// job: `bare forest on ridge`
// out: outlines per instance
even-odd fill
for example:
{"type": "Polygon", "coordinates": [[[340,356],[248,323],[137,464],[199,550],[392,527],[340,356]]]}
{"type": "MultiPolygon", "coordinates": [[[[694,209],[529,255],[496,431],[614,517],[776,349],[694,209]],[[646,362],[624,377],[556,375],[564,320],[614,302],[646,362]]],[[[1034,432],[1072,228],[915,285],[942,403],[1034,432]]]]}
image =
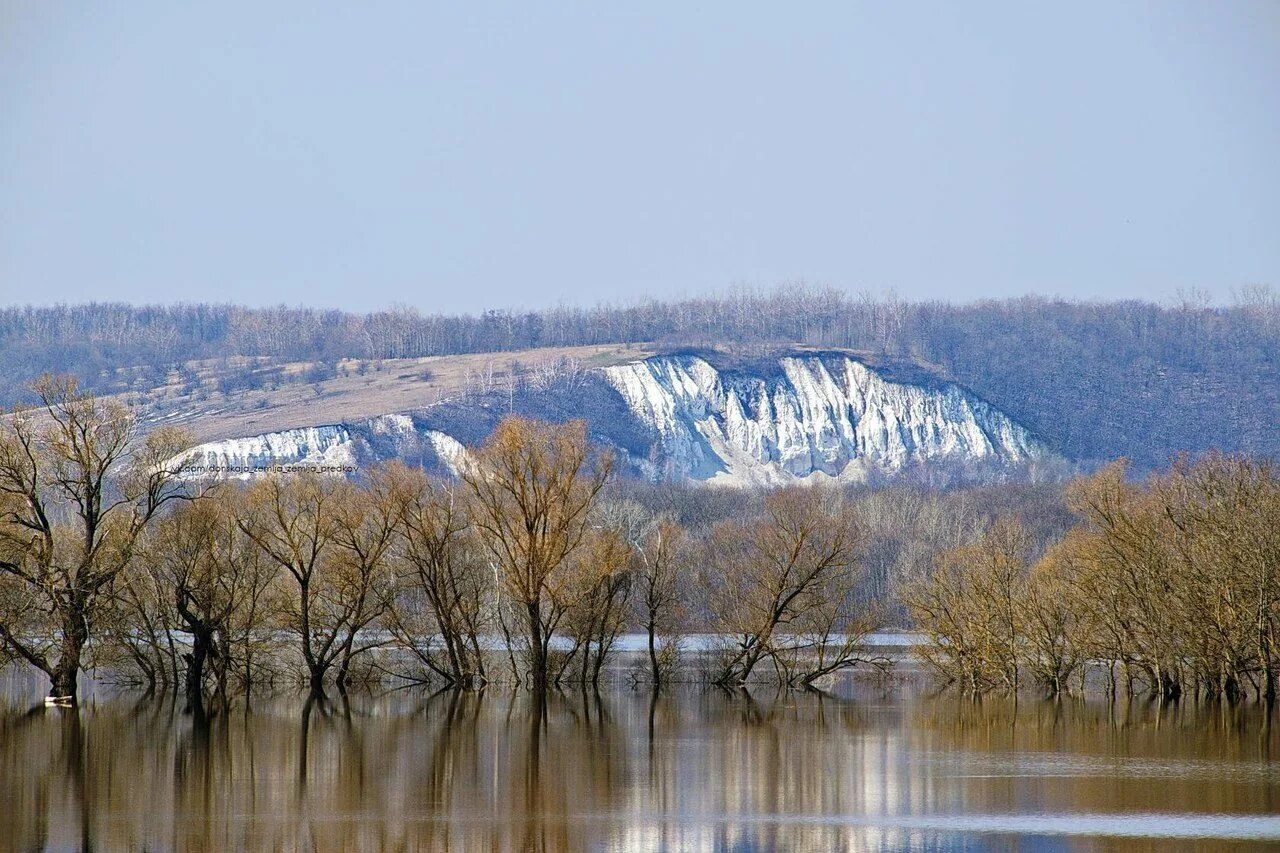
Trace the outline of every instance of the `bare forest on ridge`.
{"type": "Polygon", "coordinates": [[[837,290],[796,286],[765,293],[745,292],[711,298],[524,312],[490,311],[478,316],[434,315],[407,308],[360,314],[302,308],[251,309],[227,305],[130,306],[123,303],[0,309],[0,401],[30,400],[27,383],[45,371],[76,376],[84,388],[102,393],[145,390],[168,382],[193,360],[238,361],[222,381],[226,390],[275,383],[283,362],[307,363],[306,380],[332,376],[340,359],[390,359],[584,345],[651,342],[658,346],[723,345],[741,349],[796,343],[851,348],[911,370],[957,381],[1027,425],[1069,460],[1090,463],[1126,456],[1140,469],[1164,467],[1177,452],[1214,449],[1270,456],[1280,449],[1280,303],[1265,287],[1246,290],[1230,306],[1215,306],[1193,295],[1172,306],[1141,302],[1075,302],[1034,297],[959,305],[849,296],[837,290]]]}

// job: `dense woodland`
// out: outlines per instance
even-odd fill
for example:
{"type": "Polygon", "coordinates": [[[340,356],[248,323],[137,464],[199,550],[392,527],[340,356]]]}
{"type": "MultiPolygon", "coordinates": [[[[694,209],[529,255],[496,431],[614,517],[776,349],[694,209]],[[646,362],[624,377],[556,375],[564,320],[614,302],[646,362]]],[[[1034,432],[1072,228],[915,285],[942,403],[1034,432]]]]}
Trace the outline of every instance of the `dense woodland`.
{"type": "Polygon", "coordinates": [[[582,421],[554,425],[510,416],[470,455],[458,479],[440,479],[398,463],[367,471],[359,481],[303,474],[260,479],[248,485],[186,480],[181,432],[163,428],[141,437],[134,413],[119,402],[82,393],[71,378],[46,378],[34,386],[41,405],[0,421],[0,664],[15,659],[47,675],[56,701],[75,702],[78,674],[88,665],[107,677],[183,692],[191,712],[260,683],[299,683],[316,693],[369,681],[429,682],[466,690],[503,680],[542,690],[569,683],[599,685],[625,631],[645,636],[645,653],[627,677],[655,685],[686,677],[734,687],[762,679],[805,689],[846,670],[889,668],[863,643],[868,633],[907,617],[929,638],[924,660],[944,680],[970,692],[1015,691],[1031,683],[1053,693],[1087,688],[1090,667],[1103,673],[1107,690],[1175,697],[1185,692],[1273,700],[1280,666],[1280,476],[1270,463],[1214,453],[1136,483],[1119,462],[1062,488],[1052,484],[930,493],[903,486],[880,490],[811,486],[753,492],[637,483],[614,479],[611,458],[591,447],[582,421]],[[720,639],[691,655],[681,638],[693,632],[720,639]]]}
{"type": "Polygon", "coordinates": [[[1165,466],[1176,452],[1221,449],[1273,456],[1280,448],[1280,435],[1273,427],[1280,418],[1280,303],[1263,287],[1243,292],[1234,305],[1219,308],[1193,297],[1167,307],[1138,301],[1094,303],[1031,298],[960,305],[850,296],[835,290],[796,286],[762,294],[746,292],[714,298],[525,312],[490,311],[478,316],[431,315],[404,308],[361,315],[301,308],[250,309],[225,305],[133,306],[112,304],[0,310],[0,401],[23,399],[30,379],[47,371],[75,375],[85,388],[102,392],[155,385],[183,360],[243,356],[315,362],[320,370],[342,358],[395,358],[613,342],[653,342],[675,346],[726,344],[739,349],[797,343],[846,347],[920,364],[969,387],[1038,432],[1057,450],[1074,461],[1095,462],[1125,456],[1142,469],[1165,466]]]}

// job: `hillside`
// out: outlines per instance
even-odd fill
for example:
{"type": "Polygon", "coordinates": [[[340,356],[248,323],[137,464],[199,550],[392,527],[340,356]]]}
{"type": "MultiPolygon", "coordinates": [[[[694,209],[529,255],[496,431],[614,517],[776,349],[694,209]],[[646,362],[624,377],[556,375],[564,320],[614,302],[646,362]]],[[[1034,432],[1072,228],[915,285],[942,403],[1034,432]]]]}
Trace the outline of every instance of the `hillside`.
{"type": "Polygon", "coordinates": [[[1106,303],[1030,298],[959,305],[851,297],[837,290],[794,287],[771,292],[618,307],[561,308],[538,312],[487,312],[478,316],[428,315],[407,308],[361,315],[301,308],[250,309],[215,305],[148,307],[101,305],[0,309],[0,400],[21,400],[24,385],[43,371],[70,372],[95,391],[128,395],[155,416],[186,424],[204,440],[401,410],[456,395],[460,384],[482,387],[511,360],[542,359],[527,352],[575,351],[579,361],[602,365],[659,349],[724,347],[746,353],[795,344],[851,350],[878,364],[920,366],[927,376],[963,386],[1032,431],[1064,458],[1089,464],[1126,455],[1140,468],[1163,467],[1175,453],[1216,449],[1271,456],[1280,450],[1280,302],[1265,288],[1252,289],[1231,306],[1213,306],[1191,299],[1174,306],[1132,301],[1106,303]],[[417,382],[413,374],[426,368],[440,376],[417,382]]]}
{"type": "MultiPolygon", "coordinates": [[[[351,468],[377,461],[397,459],[456,473],[470,447],[482,442],[503,416],[512,413],[553,421],[583,418],[594,443],[613,451],[623,472],[652,481],[701,481],[727,485],[776,485],[811,478],[861,482],[873,477],[946,471],[982,477],[1051,464],[1057,456],[1030,431],[966,389],[915,370],[916,381],[904,381],[847,351],[791,347],[770,355],[748,358],[711,350],[638,355],[612,364],[618,352],[596,353],[596,367],[518,375],[410,409],[382,410],[337,423],[317,418],[300,427],[206,442],[191,456],[196,475],[241,476],[280,464],[351,468]]],[[[385,393],[365,396],[365,403],[407,398],[385,393]]]]}
{"type": "Polygon", "coordinates": [[[200,442],[277,432],[316,425],[355,421],[381,414],[421,409],[461,396],[505,388],[524,379],[602,367],[647,355],[646,348],[629,344],[573,347],[553,347],[511,352],[380,360],[346,359],[320,374],[310,363],[278,363],[265,359],[234,364],[229,368],[203,362],[189,365],[195,380],[180,381],[176,373],[170,382],[155,388],[116,395],[138,408],[144,427],[162,424],[183,427],[200,442]],[[245,372],[279,378],[254,382],[252,387],[232,387],[222,391],[228,377],[244,376],[245,372]]]}

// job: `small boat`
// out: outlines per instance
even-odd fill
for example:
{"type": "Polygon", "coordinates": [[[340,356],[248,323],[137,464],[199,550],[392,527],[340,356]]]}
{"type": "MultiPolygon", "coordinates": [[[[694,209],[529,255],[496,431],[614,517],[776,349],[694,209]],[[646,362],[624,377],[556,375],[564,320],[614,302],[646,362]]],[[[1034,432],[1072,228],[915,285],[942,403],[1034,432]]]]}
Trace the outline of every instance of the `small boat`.
{"type": "Polygon", "coordinates": [[[45,705],[52,707],[72,707],[74,704],[74,697],[70,695],[65,696],[45,696],[45,705]]]}

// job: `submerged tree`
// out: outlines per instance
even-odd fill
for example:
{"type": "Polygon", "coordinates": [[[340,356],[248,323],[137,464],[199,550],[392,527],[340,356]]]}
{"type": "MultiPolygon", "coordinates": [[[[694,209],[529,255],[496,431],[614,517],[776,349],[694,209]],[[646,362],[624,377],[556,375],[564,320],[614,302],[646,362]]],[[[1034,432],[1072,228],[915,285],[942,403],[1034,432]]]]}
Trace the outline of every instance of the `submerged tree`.
{"type": "Polygon", "coordinates": [[[592,455],[583,421],[554,425],[508,416],[477,451],[462,476],[470,495],[472,522],[499,571],[502,592],[506,594],[528,644],[528,674],[534,689],[544,689],[549,683],[550,641],[565,615],[568,602],[559,592],[566,559],[580,546],[588,529],[591,511],[612,470],[611,457],[592,455]]]}
{"type": "Polygon", "coordinates": [[[1019,637],[1018,622],[1030,556],[1030,542],[1023,526],[1014,518],[1000,518],[978,537],[977,542],[944,552],[934,570],[905,584],[900,592],[918,628],[931,640],[923,649],[925,663],[947,682],[957,683],[970,692],[981,692],[993,689],[1018,690],[1019,637]]]}
{"type": "Polygon", "coordinates": [[[382,613],[389,598],[389,574],[385,557],[397,512],[389,494],[357,490],[344,481],[305,475],[285,479],[269,478],[254,485],[249,491],[239,523],[242,530],[293,582],[282,587],[276,601],[276,615],[285,629],[297,635],[303,667],[312,692],[321,693],[331,672],[336,668],[341,687],[345,681],[353,657],[371,647],[359,635],[382,613]]]}
{"type": "Polygon", "coordinates": [[[95,621],[95,638],[92,661],[95,668],[105,667],[120,681],[142,683],[148,691],[180,685],[182,677],[182,648],[177,615],[173,610],[172,589],[161,566],[157,565],[147,553],[150,549],[152,536],[160,525],[152,525],[152,529],[139,546],[139,553],[113,585],[113,594],[102,603],[95,621]]]}
{"type": "Polygon", "coordinates": [[[921,651],[935,672],[971,691],[1016,690],[1024,673],[1049,692],[1059,693],[1084,680],[1087,666],[1106,666],[1108,694],[1117,695],[1119,675],[1129,694],[1141,691],[1171,700],[1190,690],[1233,700],[1250,693],[1269,702],[1275,698],[1280,617],[1280,481],[1271,462],[1212,453],[1195,460],[1179,459],[1170,471],[1133,482],[1123,460],[1070,484],[1066,495],[1081,522],[1032,565],[1029,542],[1017,523],[1002,519],[973,543],[944,554],[936,570],[905,585],[901,595],[930,641],[921,651]]]}
{"type": "Polygon", "coordinates": [[[336,571],[336,599],[355,605],[346,616],[336,679],[339,689],[345,689],[351,676],[352,663],[364,653],[384,644],[384,639],[365,630],[380,622],[390,606],[393,594],[394,576],[391,566],[391,553],[399,539],[398,532],[409,496],[400,477],[386,469],[378,468],[372,472],[363,488],[346,489],[343,503],[338,507],[334,540],[337,547],[336,571]]]}
{"type": "Polygon", "coordinates": [[[582,545],[572,557],[570,569],[561,576],[556,595],[569,602],[565,621],[566,631],[574,641],[574,646],[561,668],[560,673],[572,663],[575,656],[580,655],[579,680],[582,684],[598,685],[606,661],[628,618],[627,604],[632,588],[632,577],[629,571],[630,546],[618,530],[607,528],[597,528],[590,531],[582,545]]]}
{"type": "MultiPolygon", "coordinates": [[[[226,571],[224,534],[239,535],[235,521],[221,501],[197,501],[167,515],[155,526],[122,584],[128,608],[147,630],[140,636],[129,637],[127,629],[119,641],[127,645],[160,642],[159,632],[151,629],[146,611],[155,606],[165,635],[163,639],[174,665],[179,654],[170,626],[179,626],[186,637],[181,657],[185,664],[184,690],[188,712],[203,715],[206,666],[212,659],[220,663],[219,671],[225,674],[225,663],[218,660],[225,652],[227,627],[234,604],[235,575],[226,571]]],[[[166,649],[156,649],[161,655],[166,649]]]]}
{"type": "Polygon", "coordinates": [[[1127,479],[1127,466],[1120,461],[1072,484],[1067,491],[1073,509],[1083,518],[1082,530],[1093,538],[1081,561],[1084,571],[1077,587],[1093,594],[1079,598],[1081,605],[1093,607],[1092,596],[1113,603],[1112,611],[1097,614],[1117,640],[1114,650],[1131,689],[1135,678],[1145,682],[1153,692],[1171,699],[1182,692],[1182,668],[1186,653],[1184,625],[1188,616],[1177,593],[1178,568],[1172,548],[1173,529],[1156,495],[1127,479]]]}
{"type": "Polygon", "coordinates": [[[488,611],[491,605],[493,580],[487,572],[488,565],[470,525],[463,500],[454,485],[430,480],[423,471],[395,468],[406,497],[401,509],[400,538],[396,591],[389,612],[388,625],[401,647],[408,650],[421,665],[451,686],[470,688],[482,686],[488,678],[480,637],[488,625],[488,611]]]}
{"type": "Polygon", "coordinates": [[[10,588],[0,599],[24,608],[23,612],[0,614],[0,641],[15,655],[50,676],[50,696],[74,701],[82,658],[100,607],[132,558],[140,536],[164,505],[182,495],[180,454],[190,444],[186,434],[165,427],[139,439],[136,416],[122,404],[80,393],[73,379],[45,376],[33,386],[41,404],[37,409],[18,409],[0,422],[0,583],[10,588]]]}
{"type": "Polygon", "coordinates": [[[633,596],[640,628],[645,632],[651,681],[655,686],[661,684],[676,648],[670,639],[681,623],[687,597],[692,588],[687,576],[691,544],[688,532],[668,516],[629,525],[629,536],[632,547],[633,582],[637,588],[633,596]],[[667,637],[667,644],[659,646],[663,637],[667,637]]]}
{"type": "Polygon", "coordinates": [[[1087,610],[1079,606],[1074,583],[1079,571],[1078,537],[1070,535],[1050,549],[1031,569],[1017,604],[1017,631],[1022,638],[1019,651],[1027,669],[1034,680],[1046,693],[1053,695],[1067,692],[1075,679],[1081,678],[1095,628],[1087,610]]]}
{"type": "Polygon", "coordinates": [[[1199,615],[1186,624],[1191,633],[1187,644],[1198,651],[1194,676],[1203,690],[1235,699],[1250,687],[1269,702],[1275,700],[1277,671],[1280,666],[1280,479],[1273,462],[1211,454],[1193,463],[1180,459],[1156,489],[1174,532],[1171,544],[1181,566],[1178,586],[1187,612],[1199,615]]]}
{"type": "Polygon", "coordinates": [[[733,640],[713,669],[712,678],[722,685],[740,685],[751,679],[762,660],[782,664],[779,655],[818,654],[824,674],[857,664],[853,646],[846,646],[833,662],[833,640],[832,626],[846,621],[854,604],[850,594],[858,567],[861,531],[855,512],[837,491],[814,487],[791,487],[772,492],[765,498],[762,516],[720,524],[708,541],[707,561],[710,569],[706,582],[712,619],[716,628],[733,640]]]}
{"type": "MultiPolygon", "coordinates": [[[[228,488],[170,512],[152,530],[139,558],[124,577],[131,592],[137,585],[157,591],[156,601],[169,612],[161,622],[179,625],[184,635],[181,657],[185,665],[184,686],[189,711],[201,713],[206,682],[212,677],[215,692],[225,697],[229,679],[234,678],[248,690],[255,677],[255,657],[267,640],[263,635],[269,615],[265,602],[266,592],[276,574],[260,548],[243,532],[238,521],[243,513],[243,496],[237,489],[228,488]]],[[[143,625],[146,593],[131,595],[129,600],[143,625]]],[[[175,643],[171,637],[165,637],[172,658],[175,643]]]]}

